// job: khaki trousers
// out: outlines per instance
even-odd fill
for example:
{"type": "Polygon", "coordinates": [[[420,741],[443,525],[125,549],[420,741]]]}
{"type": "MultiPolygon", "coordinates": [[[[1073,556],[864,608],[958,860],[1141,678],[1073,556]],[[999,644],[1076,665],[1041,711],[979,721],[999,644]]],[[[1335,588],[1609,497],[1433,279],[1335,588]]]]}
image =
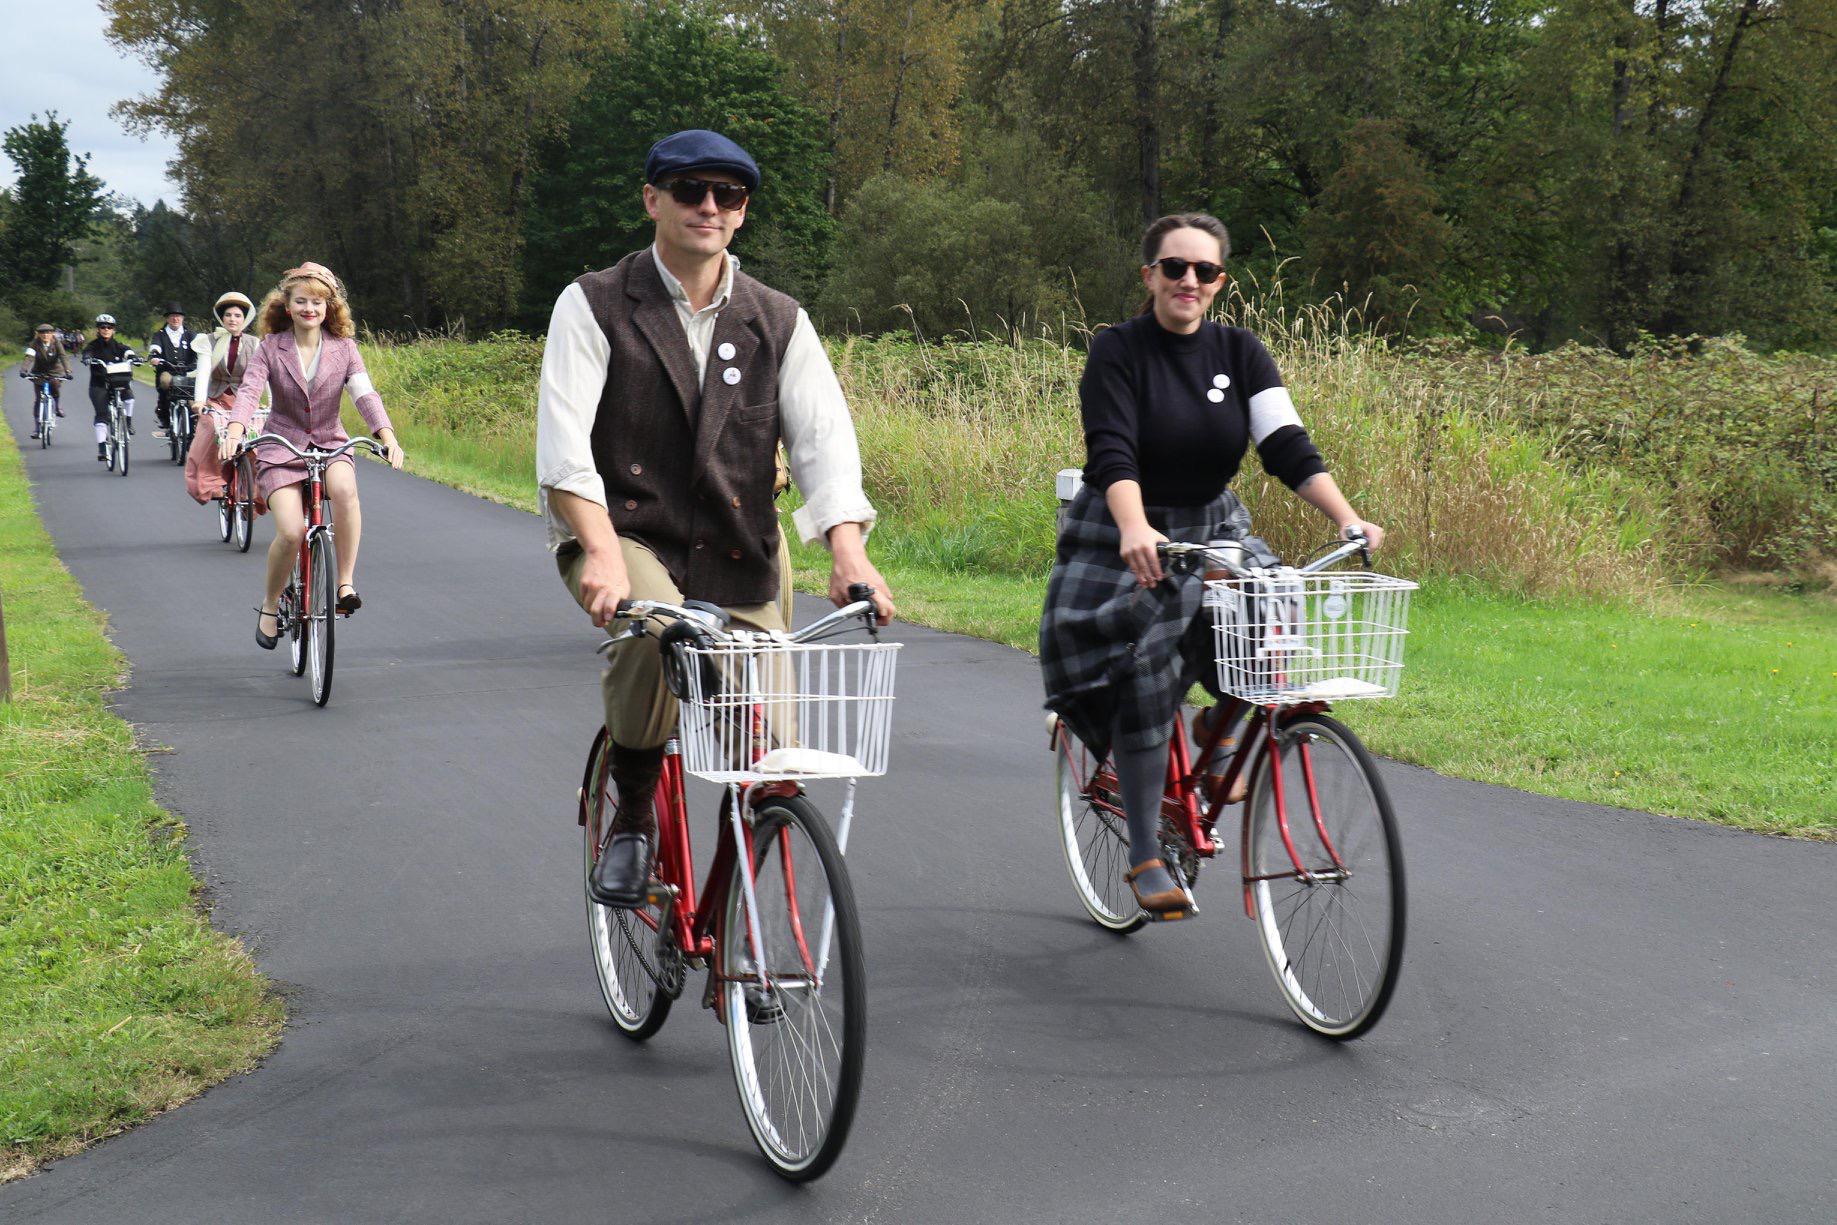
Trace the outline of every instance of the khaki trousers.
{"type": "MultiPolygon", "coordinates": [[[[627,640],[610,647],[602,684],[606,728],[613,742],[629,749],[660,748],[677,733],[678,703],[663,684],[660,653],[655,637],[627,640]]],[[[682,604],[684,597],[656,555],[641,542],[621,537],[619,543],[631,586],[630,599],[682,604]]],[[[789,549],[781,533],[779,548],[780,593],[777,601],[725,608],[737,626],[765,631],[787,630],[791,601],[789,549]]],[[[567,590],[579,603],[579,582],[586,555],[575,547],[563,546],[556,559],[567,590]]]]}

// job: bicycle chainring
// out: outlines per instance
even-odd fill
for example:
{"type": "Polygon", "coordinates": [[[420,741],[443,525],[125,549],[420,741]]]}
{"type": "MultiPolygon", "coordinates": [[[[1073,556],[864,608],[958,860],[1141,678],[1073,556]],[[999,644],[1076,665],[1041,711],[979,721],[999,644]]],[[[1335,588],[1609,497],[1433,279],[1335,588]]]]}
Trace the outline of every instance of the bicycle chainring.
{"type": "Polygon", "coordinates": [[[685,961],[671,931],[667,929],[662,933],[654,954],[643,946],[634,931],[634,927],[642,927],[650,935],[650,928],[636,920],[634,910],[620,908],[614,911],[618,925],[629,947],[645,972],[660,989],[673,999],[680,996],[686,982],[686,968],[685,961]]]}

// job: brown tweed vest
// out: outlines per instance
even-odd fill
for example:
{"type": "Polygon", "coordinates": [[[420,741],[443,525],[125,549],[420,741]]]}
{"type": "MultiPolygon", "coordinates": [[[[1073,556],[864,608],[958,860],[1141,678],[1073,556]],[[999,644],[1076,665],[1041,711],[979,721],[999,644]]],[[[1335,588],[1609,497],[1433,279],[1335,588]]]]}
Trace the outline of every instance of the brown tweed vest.
{"type": "Polygon", "coordinates": [[[736,270],[730,301],[717,317],[702,386],[696,386],[694,356],[649,248],[577,280],[611,349],[608,374],[591,437],[593,461],[605,485],[609,513],[616,532],[642,542],[658,556],[685,597],[726,605],[765,603],[777,597],[778,522],[773,499],[776,450],[780,434],[778,369],[795,327],[798,303],[736,270]]]}

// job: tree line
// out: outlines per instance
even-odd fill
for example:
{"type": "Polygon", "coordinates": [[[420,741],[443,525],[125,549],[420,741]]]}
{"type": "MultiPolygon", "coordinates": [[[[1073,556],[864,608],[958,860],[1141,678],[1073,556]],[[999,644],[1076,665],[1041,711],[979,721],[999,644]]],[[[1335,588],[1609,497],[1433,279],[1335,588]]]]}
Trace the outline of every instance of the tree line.
{"type": "Polygon", "coordinates": [[[537,327],[566,280],[643,244],[648,230],[638,196],[644,152],[659,135],[690,125],[724,130],[755,152],[767,179],[735,249],[749,269],[803,298],[829,329],[1011,335],[1097,325],[1134,309],[1134,234],[1163,211],[1206,210],[1226,220],[1236,240],[1231,272],[1251,292],[1280,291],[1292,306],[1334,298],[1364,326],[1397,335],[1513,336],[1540,348],[1572,339],[1627,350],[1644,334],[1743,334],[1760,347],[1828,348],[1837,342],[1837,0],[730,0],[724,5],[589,0],[198,0],[107,0],[111,37],[159,70],[161,89],[121,105],[124,120],[177,138],[181,208],[126,219],[146,260],[196,303],[310,256],[346,276],[365,320],[378,329],[537,327]]]}

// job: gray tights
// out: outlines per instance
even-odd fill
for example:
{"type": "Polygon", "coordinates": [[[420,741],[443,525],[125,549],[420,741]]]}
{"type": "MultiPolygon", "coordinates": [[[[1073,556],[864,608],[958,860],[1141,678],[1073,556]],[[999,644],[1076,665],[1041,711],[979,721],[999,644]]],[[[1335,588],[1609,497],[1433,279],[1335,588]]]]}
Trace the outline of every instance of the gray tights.
{"type": "MultiPolygon", "coordinates": [[[[1129,833],[1131,866],[1151,858],[1158,859],[1160,852],[1159,829],[1170,747],[1168,743],[1137,750],[1123,749],[1121,729],[1119,725],[1112,730],[1112,756],[1129,833]]],[[[1162,867],[1141,874],[1137,881],[1142,893],[1152,893],[1172,887],[1173,882],[1162,867]]]]}

